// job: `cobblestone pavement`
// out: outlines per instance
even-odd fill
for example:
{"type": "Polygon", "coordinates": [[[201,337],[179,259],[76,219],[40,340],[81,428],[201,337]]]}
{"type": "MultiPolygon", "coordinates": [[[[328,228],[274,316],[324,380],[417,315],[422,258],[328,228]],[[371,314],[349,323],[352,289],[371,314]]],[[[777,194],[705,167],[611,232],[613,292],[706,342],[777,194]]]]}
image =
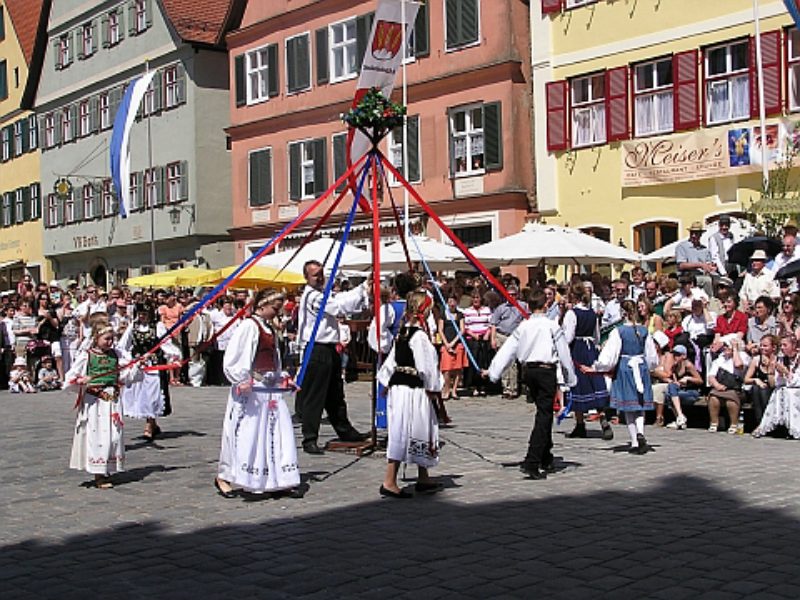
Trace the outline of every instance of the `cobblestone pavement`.
{"type": "MultiPolygon", "coordinates": [[[[162,422],[164,438],[149,446],[136,438],[143,423],[127,420],[128,470],[111,491],[84,488],[89,475],[67,469],[75,397],[62,393],[21,396],[0,392],[0,515],[0,586],[3,598],[83,598],[102,595],[115,598],[438,598],[715,598],[800,598],[800,488],[797,441],[755,439],[695,429],[683,432],[648,429],[655,451],[643,457],[626,453],[626,430],[618,425],[614,442],[602,442],[596,424],[589,439],[571,441],[562,435],[573,426],[568,420],[554,434],[562,470],[545,481],[526,480],[517,469],[502,466],[521,459],[531,427],[532,408],[520,400],[468,399],[448,403],[457,427],[443,431],[442,463],[434,472],[447,486],[441,494],[401,502],[377,496],[385,460],[337,453],[316,457],[299,454],[307,490],[303,499],[222,499],[212,487],[226,390],[178,388],[174,393],[175,414],[162,422]]],[[[367,383],[348,385],[348,398],[353,421],[365,430],[368,419],[367,383]]]]}

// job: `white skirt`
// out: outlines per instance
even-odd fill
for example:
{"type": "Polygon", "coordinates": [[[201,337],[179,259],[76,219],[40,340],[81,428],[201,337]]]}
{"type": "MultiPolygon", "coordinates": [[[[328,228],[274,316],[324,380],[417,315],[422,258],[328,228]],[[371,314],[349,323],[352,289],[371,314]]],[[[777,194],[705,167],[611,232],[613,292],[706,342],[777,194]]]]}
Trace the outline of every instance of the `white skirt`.
{"type": "Polygon", "coordinates": [[[432,403],[424,389],[401,386],[389,387],[387,406],[388,431],[387,452],[388,459],[429,468],[437,465],[439,461],[439,440],[438,419],[432,403]]]}
{"type": "Polygon", "coordinates": [[[780,387],[774,391],[766,408],[761,422],[758,427],[760,433],[765,434],[774,430],[777,426],[782,425],[786,427],[793,438],[800,439],[800,388],[792,388],[780,387]]]}
{"type": "Polygon", "coordinates": [[[291,415],[281,394],[258,391],[257,385],[251,393],[239,395],[233,387],[229,396],[223,425],[218,475],[222,479],[247,491],[259,493],[293,488],[301,484],[291,415]]]}
{"type": "Polygon", "coordinates": [[[121,407],[119,400],[111,402],[100,399],[90,394],[86,394],[78,410],[73,441],[70,463],[70,468],[107,476],[124,470],[125,451],[122,421],[120,417],[121,407]]]}
{"type": "Polygon", "coordinates": [[[128,385],[122,389],[121,400],[124,416],[135,419],[156,418],[162,416],[164,409],[164,396],[160,382],[160,372],[145,372],[141,380],[128,385]]]}

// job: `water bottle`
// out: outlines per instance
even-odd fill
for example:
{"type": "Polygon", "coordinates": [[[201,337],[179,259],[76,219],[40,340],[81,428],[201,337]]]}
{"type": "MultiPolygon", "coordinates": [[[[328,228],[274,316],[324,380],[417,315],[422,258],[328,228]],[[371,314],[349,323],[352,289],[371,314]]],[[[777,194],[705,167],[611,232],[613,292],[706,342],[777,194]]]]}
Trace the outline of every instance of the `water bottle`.
{"type": "Polygon", "coordinates": [[[739,415],[736,430],[736,435],[744,435],[744,411],[742,407],[740,407],[739,415]]]}

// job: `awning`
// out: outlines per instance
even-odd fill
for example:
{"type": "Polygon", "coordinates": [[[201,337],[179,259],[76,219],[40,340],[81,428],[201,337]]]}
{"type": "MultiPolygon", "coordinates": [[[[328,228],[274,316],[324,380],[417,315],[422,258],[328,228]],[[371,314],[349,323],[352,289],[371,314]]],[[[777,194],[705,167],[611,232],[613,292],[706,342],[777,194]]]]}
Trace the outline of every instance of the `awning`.
{"type": "Polygon", "coordinates": [[[19,259],[15,259],[15,260],[8,261],[0,263],[0,269],[11,268],[11,267],[22,266],[25,262],[19,259]]]}

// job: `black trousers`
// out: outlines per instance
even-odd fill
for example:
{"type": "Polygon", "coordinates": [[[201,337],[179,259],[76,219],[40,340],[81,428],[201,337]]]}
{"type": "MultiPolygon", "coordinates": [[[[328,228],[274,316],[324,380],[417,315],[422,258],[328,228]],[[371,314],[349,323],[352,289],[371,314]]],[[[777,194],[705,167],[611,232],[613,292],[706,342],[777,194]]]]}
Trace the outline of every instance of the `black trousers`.
{"type": "Polygon", "coordinates": [[[525,380],[536,408],[533,429],[530,436],[527,454],[524,462],[527,467],[535,468],[553,463],[552,446],[552,428],[554,416],[553,404],[557,386],[557,377],[555,368],[527,366],[525,370],[525,380]]]}
{"type": "Polygon", "coordinates": [[[339,437],[352,435],[355,431],[347,416],[347,407],[345,402],[342,375],[341,357],[333,344],[316,343],[313,348],[301,390],[297,395],[296,411],[302,419],[303,444],[316,443],[319,435],[319,430],[323,409],[327,414],[331,424],[339,437]]]}
{"type": "Polygon", "coordinates": [[[765,410],[769,402],[773,389],[770,387],[763,389],[754,384],[749,393],[753,408],[756,426],[760,425],[765,410]]]}
{"type": "Polygon", "coordinates": [[[209,352],[208,369],[206,379],[208,385],[215,386],[224,386],[230,384],[224,374],[223,367],[224,350],[213,349],[209,352]]]}

